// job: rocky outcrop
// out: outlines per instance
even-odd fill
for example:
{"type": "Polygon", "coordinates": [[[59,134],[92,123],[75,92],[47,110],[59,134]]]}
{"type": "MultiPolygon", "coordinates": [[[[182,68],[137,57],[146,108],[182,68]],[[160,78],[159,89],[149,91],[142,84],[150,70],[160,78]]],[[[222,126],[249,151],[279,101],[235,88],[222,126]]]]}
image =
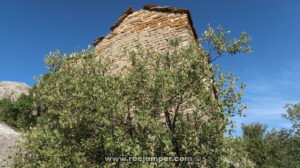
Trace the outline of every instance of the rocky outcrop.
{"type": "Polygon", "coordinates": [[[15,146],[18,140],[20,135],[15,131],[3,123],[0,123],[0,168],[4,168],[11,164],[11,159],[15,153],[16,152],[16,148],[15,146]]]}
{"type": "Polygon", "coordinates": [[[29,94],[30,87],[24,83],[16,82],[2,81],[4,82],[0,82],[0,100],[4,98],[12,98],[10,99],[15,100],[22,94],[29,94]]]}
{"type": "MultiPolygon", "coordinates": [[[[16,144],[19,139],[20,134],[6,125],[6,124],[0,122],[0,168],[3,168],[7,167],[11,163],[11,159],[13,155],[14,155],[16,151],[16,147],[15,146],[16,144]]],[[[9,98],[13,100],[17,100],[22,94],[29,94],[30,87],[24,83],[17,82],[13,82],[3,81],[5,82],[0,82],[0,100],[4,98],[9,98]]]]}

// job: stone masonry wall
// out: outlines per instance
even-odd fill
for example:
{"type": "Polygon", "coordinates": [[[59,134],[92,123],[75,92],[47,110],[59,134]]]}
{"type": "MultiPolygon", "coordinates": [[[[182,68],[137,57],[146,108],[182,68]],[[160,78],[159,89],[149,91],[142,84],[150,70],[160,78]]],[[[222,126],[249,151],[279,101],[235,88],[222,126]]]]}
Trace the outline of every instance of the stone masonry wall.
{"type": "MultiPolygon", "coordinates": [[[[192,24],[191,17],[188,10],[176,8],[153,6],[150,5],[148,8],[153,8],[149,10],[144,8],[143,10],[135,11],[129,8],[112,27],[112,32],[106,36],[99,38],[94,42],[95,47],[95,52],[99,54],[99,59],[114,59],[116,67],[111,69],[112,73],[122,72],[122,68],[125,66],[130,66],[129,62],[124,53],[124,49],[135,49],[137,45],[142,45],[142,47],[152,48],[155,51],[166,51],[174,49],[170,44],[170,40],[177,38],[181,38],[179,45],[181,47],[198,42],[197,41],[197,36],[192,24]]],[[[188,114],[192,112],[191,106],[186,103],[181,106],[180,110],[188,114]]],[[[165,122],[164,113],[161,113],[161,121],[165,122]]],[[[207,120],[207,116],[203,116],[203,120],[207,120]]]]}
{"type": "Polygon", "coordinates": [[[107,53],[112,55],[116,55],[123,54],[123,48],[134,48],[140,44],[145,47],[152,48],[157,51],[164,51],[169,49],[170,45],[170,40],[179,37],[181,38],[180,46],[184,46],[196,41],[195,36],[192,30],[192,26],[189,22],[188,13],[176,13],[168,12],[152,11],[143,9],[143,10],[135,11],[127,16],[118,26],[114,28],[112,32],[102,39],[96,46],[96,52],[107,53]]]}

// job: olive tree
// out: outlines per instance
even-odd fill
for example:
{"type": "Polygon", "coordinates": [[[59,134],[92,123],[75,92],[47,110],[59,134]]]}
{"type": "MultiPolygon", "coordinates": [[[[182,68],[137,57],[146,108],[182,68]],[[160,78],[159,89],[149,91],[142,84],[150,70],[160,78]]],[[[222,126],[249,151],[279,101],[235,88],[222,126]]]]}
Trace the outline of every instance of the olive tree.
{"type": "Polygon", "coordinates": [[[287,114],[283,114],[282,116],[292,122],[292,126],[295,133],[299,136],[300,136],[300,103],[296,103],[298,104],[287,104],[286,106],[287,110],[287,114]]]}
{"type": "MultiPolygon", "coordinates": [[[[30,130],[25,136],[25,140],[20,148],[21,152],[15,159],[14,167],[100,167],[202,167],[222,167],[222,158],[227,153],[224,149],[224,134],[227,127],[231,122],[229,117],[240,113],[245,108],[241,103],[242,92],[237,92],[237,78],[233,77],[232,73],[222,74],[220,68],[212,68],[212,55],[200,45],[192,45],[182,48],[178,47],[176,41],[172,40],[174,50],[158,53],[141,47],[123,52],[128,59],[130,66],[124,67],[123,73],[111,73],[116,65],[114,61],[109,59],[94,59],[98,57],[92,48],[74,53],[62,55],[57,51],[46,57],[46,62],[51,72],[41,77],[33,91],[34,99],[40,110],[40,117],[37,122],[37,126],[30,130]],[[105,161],[106,156],[125,156],[198,157],[195,162],[109,162],[105,161]]],[[[247,42],[251,39],[243,33],[240,39],[230,40],[226,37],[226,32],[220,29],[216,31],[210,28],[204,34],[200,42],[212,45],[218,57],[225,53],[233,54],[250,51],[247,42]]],[[[245,85],[241,85],[241,91],[245,85]]]]}

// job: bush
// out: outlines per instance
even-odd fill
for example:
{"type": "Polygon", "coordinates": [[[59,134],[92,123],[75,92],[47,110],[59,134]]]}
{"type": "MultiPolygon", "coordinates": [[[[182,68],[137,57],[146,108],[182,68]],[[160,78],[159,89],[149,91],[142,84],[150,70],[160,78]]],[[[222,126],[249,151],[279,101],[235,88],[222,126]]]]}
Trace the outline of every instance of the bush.
{"type": "Polygon", "coordinates": [[[284,129],[278,130],[273,129],[273,130],[267,133],[265,139],[268,151],[267,150],[268,154],[267,167],[274,167],[291,168],[295,168],[299,167],[300,163],[299,156],[300,158],[300,138],[294,134],[292,130],[288,130],[284,129]]]}
{"type": "Polygon", "coordinates": [[[33,113],[36,109],[35,105],[34,107],[32,96],[22,94],[18,100],[14,101],[8,98],[1,100],[0,101],[0,120],[15,128],[20,129],[27,129],[34,126],[36,123],[36,117],[33,113]]]}
{"type": "Polygon", "coordinates": [[[224,146],[228,148],[227,150],[229,151],[227,156],[226,156],[225,160],[229,160],[227,162],[231,163],[231,165],[239,165],[239,167],[244,168],[254,168],[256,165],[250,157],[251,157],[251,155],[246,149],[246,143],[245,139],[238,137],[233,138],[231,137],[232,138],[227,138],[226,141],[227,144],[224,146]]]}
{"type": "Polygon", "coordinates": [[[228,117],[240,112],[244,108],[240,103],[241,93],[235,93],[236,79],[229,75],[221,74],[219,70],[213,71],[210,66],[208,53],[199,46],[191,46],[184,49],[163,53],[156,53],[139,48],[135,51],[128,51],[124,55],[130,63],[130,67],[123,67],[122,73],[115,73],[115,61],[108,59],[95,59],[96,55],[92,49],[85,50],[61,57],[57,51],[53,57],[49,56],[46,60],[50,67],[54,72],[40,79],[34,90],[33,94],[37,104],[44,109],[36,126],[25,136],[26,140],[21,147],[21,152],[16,158],[13,167],[29,168],[34,167],[133,167],[200,167],[204,165],[208,167],[221,167],[221,158],[224,154],[224,133],[229,122],[228,117]],[[103,158],[108,156],[197,156],[201,159],[197,162],[105,162],[103,158]],[[212,80],[213,76],[217,77],[212,80]]]}

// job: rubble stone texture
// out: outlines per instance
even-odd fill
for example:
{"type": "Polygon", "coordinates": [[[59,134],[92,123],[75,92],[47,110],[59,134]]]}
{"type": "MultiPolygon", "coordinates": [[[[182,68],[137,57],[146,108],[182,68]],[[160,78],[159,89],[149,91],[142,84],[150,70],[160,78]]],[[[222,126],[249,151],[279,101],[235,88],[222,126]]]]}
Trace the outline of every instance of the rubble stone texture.
{"type": "Polygon", "coordinates": [[[103,53],[108,52],[113,55],[123,54],[123,48],[134,48],[138,45],[142,45],[144,47],[151,48],[158,51],[165,51],[170,49],[170,40],[177,38],[181,38],[179,46],[184,46],[197,41],[197,35],[194,29],[189,11],[187,9],[183,9],[168,7],[163,7],[152,5],[145,5],[143,10],[136,11],[132,8],[127,9],[127,10],[111,28],[112,32],[105,37],[101,37],[95,40],[94,44],[96,47],[96,52],[100,52],[103,53]]]}

